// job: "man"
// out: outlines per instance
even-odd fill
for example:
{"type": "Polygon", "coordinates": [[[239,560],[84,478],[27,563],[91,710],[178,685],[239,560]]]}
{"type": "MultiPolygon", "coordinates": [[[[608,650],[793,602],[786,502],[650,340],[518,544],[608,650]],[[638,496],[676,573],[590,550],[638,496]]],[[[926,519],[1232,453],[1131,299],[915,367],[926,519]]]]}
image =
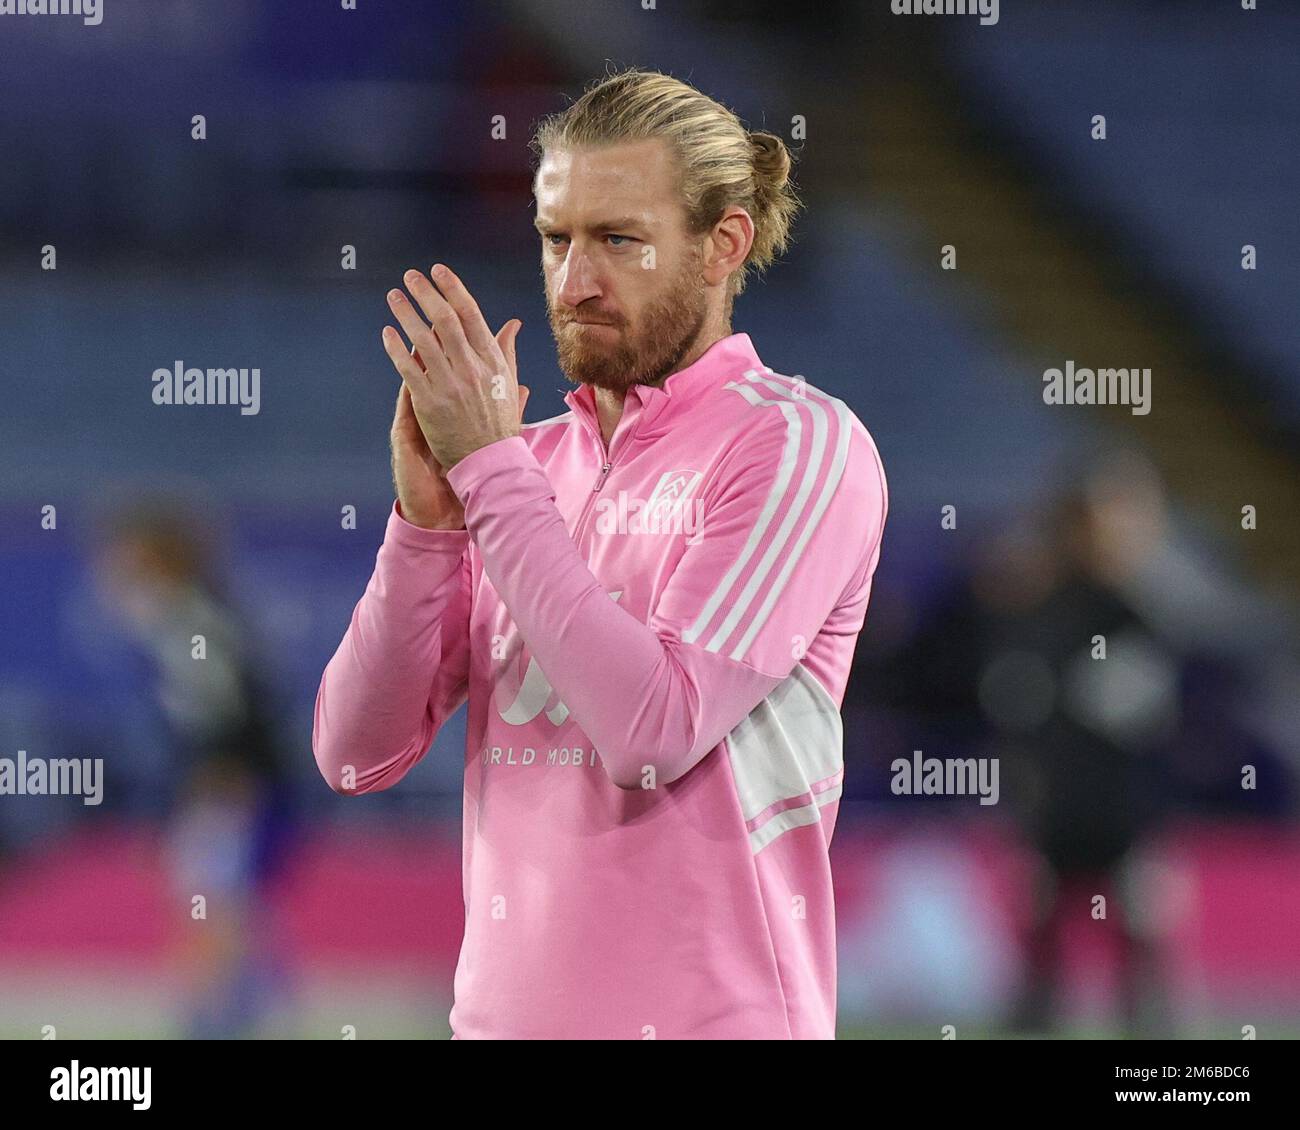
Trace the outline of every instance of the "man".
{"type": "Polygon", "coordinates": [[[403,380],[392,435],[396,501],[368,588],[321,682],[313,728],[316,763],[336,792],[359,793],[391,787],[423,756],[442,722],[469,697],[464,803],[465,929],[450,1020],[455,1038],[834,1038],[835,917],[828,855],[843,772],[839,703],[868,600],[887,508],[885,477],[872,439],[844,402],[764,366],[747,334],[729,331],[731,305],[749,270],[764,268],[785,245],[797,202],[788,181],[790,158],[776,136],[747,133],[731,112],[687,85],[662,74],[630,71],[607,79],[539,128],[535,194],[548,306],[571,411],[521,426],[512,319],[494,338],[463,283],[443,267],[406,277],[418,308],[395,290],[389,301],[414,350],[386,327],[384,346],[403,380]]]}
{"type": "Polygon", "coordinates": [[[94,556],[95,579],[104,604],[149,662],[151,695],[165,724],[157,735],[174,768],[160,783],[168,804],[162,843],[173,899],[186,908],[195,892],[203,892],[216,912],[177,937],[183,1015],[177,1018],[186,1038],[221,1039],[257,1035],[272,1018],[292,983],[288,949],[278,943],[274,890],[293,847],[296,823],[270,697],[249,627],[226,595],[210,520],[201,524],[161,496],[108,512],[94,556]],[[204,639],[204,660],[196,663],[191,644],[196,632],[204,639]]]}

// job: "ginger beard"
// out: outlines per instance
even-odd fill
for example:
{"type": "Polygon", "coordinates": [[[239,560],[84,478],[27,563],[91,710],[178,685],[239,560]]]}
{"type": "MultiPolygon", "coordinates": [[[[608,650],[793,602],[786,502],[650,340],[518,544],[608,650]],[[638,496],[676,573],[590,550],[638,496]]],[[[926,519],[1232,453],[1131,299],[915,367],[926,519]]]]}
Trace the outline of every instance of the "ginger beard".
{"type": "Polygon", "coordinates": [[[624,392],[635,384],[655,384],[676,370],[698,336],[706,318],[705,285],[699,268],[703,248],[696,244],[675,276],[641,312],[638,327],[630,331],[623,316],[595,310],[581,310],[581,317],[611,322],[606,326],[579,326],[574,310],[558,314],[548,292],[548,316],[556,342],[559,366],[571,383],[624,392]]]}

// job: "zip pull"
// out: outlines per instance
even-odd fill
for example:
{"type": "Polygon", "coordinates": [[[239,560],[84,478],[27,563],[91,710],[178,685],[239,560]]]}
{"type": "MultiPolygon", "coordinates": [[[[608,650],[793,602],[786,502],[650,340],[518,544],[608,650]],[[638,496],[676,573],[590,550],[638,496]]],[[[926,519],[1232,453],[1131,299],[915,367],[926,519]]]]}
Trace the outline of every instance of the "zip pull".
{"type": "Polygon", "coordinates": [[[593,493],[600,490],[611,467],[611,463],[607,461],[603,464],[601,472],[593,488],[593,493]]]}

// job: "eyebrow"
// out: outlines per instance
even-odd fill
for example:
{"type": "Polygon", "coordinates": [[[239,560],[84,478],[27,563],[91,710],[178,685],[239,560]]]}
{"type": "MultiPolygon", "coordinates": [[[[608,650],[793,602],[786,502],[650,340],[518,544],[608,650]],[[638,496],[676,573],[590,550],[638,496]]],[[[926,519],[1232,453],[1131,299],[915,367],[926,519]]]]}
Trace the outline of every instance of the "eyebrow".
{"type": "MultiPolygon", "coordinates": [[[[648,221],[643,218],[628,216],[618,218],[587,225],[587,230],[593,232],[606,232],[629,228],[647,228],[651,226],[648,221]]],[[[537,216],[534,220],[534,226],[539,232],[544,234],[554,229],[554,224],[537,216]]]]}

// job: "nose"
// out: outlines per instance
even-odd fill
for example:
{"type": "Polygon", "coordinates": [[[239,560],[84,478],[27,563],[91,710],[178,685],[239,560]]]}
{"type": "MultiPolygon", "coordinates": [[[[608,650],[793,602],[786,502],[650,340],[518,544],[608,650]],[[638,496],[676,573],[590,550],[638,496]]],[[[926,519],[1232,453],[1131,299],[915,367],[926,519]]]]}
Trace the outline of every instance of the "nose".
{"type": "Polygon", "coordinates": [[[590,255],[576,243],[571,243],[558,273],[555,300],[558,305],[574,310],[585,300],[601,295],[601,291],[597,281],[595,266],[590,255]]]}

